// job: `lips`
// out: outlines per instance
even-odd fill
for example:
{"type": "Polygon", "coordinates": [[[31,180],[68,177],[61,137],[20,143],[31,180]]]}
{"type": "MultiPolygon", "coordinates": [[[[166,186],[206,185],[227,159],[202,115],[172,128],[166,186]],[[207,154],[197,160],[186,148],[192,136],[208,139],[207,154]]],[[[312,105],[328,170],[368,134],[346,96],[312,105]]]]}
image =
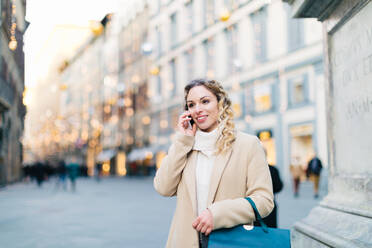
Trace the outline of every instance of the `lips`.
{"type": "Polygon", "coordinates": [[[204,116],[198,116],[196,119],[196,120],[198,123],[202,123],[206,121],[207,119],[207,115],[202,115],[204,116]]]}

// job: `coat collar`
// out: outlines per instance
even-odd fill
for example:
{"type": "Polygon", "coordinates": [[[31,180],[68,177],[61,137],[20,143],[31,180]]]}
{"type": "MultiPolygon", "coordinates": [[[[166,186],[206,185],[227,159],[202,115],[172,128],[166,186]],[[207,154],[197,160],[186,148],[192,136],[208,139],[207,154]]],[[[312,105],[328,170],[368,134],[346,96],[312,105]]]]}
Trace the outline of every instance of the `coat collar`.
{"type": "Polygon", "coordinates": [[[223,154],[221,154],[217,155],[214,166],[212,171],[209,189],[209,192],[207,202],[207,206],[210,206],[214,200],[223,172],[231,156],[232,150],[233,149],[230,149],[223,154]]]}
{"type": "MultiPolygon", "coordinates": [[[[210,182],[209,191],[207,202],[207,207],[212,203],[214,199],[224,170],[231,156],[232,148],[223,154],[217,155],[212,171],[210,182]]],[[[197,216],[197,208],[196,185],[196,171],[197,157],[198,151],[193,150],[190,154],[185,167],[184,174],[185,181],[188,191],[189,192],[193,210],[195,217],[197,216]]]]}

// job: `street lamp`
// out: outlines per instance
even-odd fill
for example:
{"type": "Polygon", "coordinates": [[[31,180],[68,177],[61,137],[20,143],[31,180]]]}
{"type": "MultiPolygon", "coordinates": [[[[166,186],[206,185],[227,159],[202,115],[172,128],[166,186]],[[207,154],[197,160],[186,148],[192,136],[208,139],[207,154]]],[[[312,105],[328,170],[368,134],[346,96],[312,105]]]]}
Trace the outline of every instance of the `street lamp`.
{"type": "Polygon", "coordinates": [[[228,21],[231,15],[229,9],[225,7],[223,7],[220,13],[220,19],[223,23],[224,22],[228,21]]]}

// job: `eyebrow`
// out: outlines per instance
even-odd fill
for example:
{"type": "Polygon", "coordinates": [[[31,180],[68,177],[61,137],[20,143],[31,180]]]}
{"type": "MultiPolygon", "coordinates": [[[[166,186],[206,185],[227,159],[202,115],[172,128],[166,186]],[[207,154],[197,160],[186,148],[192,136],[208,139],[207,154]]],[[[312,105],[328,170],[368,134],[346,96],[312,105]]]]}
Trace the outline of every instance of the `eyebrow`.
{"type": "MultiPolygon", "coordinates": [[[[204,96],[199,99],[202,100],[203,98],[207,98],[211,96],[204,96]]],[[[192,100],[188,100],[187,102],[194,102],[192,100]]]]}

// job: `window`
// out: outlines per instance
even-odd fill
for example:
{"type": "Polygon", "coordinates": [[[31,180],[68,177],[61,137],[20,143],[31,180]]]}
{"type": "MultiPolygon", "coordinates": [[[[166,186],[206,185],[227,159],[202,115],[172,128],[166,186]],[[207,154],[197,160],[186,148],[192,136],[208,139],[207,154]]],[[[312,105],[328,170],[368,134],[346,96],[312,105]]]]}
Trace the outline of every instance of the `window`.
{"type": "Polygon", "coordinates": [[[262,62],[267,59],[266,58],[266,36],[267,38],[266,31],[266,26],[267,16],[265,8],[263,8],[251,15],[253,27],[254,35],[254,42],[253,46],[255,57],[256,62],[262,62]]]}
{"type": "Polygon", "coordinates": [[[215,77],[214,76],[214,43],[212,38],[208,38],[210,39],[204,41],[203,43],[205,54],[205,59],[206,63],[205,64],[205,75],[209,78],[215,77]]]}
{"type": "Polygon", "coordinates": [[[274,110],[275,104],[274,90],[275,84],[273,83],[257,83],[247,87],[246,93],[247,95],[245,99],[246,99],[246,106],[247,114],[253,114],[251,115],[258,114],[268,112],[274,110]]]}
{"type": "Polygon", "coordinates": [[[192,48],[185,52],[186,69],[186,73],[187,81],[189,82],[193,79],[194,75],[193,67],[194,59],[194,51],[192,48]]]}
{"type": "Polygon", "coordinates": [[[289,80],[288,82],[289,92],[288,105],[290,106],[294,106],[303,104],[307,102],[308,102],[308,78],[306,74],[289,80]]]}
{"type": "Polygon", "coordinates": [[[188,1],[185,6],[186,8],[186,28],[188,32],[188,33],[191,37],[194,32],[193,25],[194,27],[193,19],[194,21],[193,8],[193,0],[188,1]]]}
{"type": "Polygon", "coordinates": [[[262,85],[258,85],[254,87],[253,92],[254,100],[255,112],[260,113],[268,111],[272,108],[272,94],[270,85],[264,84],[262,85]]]}
{"type": "Polygon", "coordinates": [[[293,51],[302,47],[303,47],[304,43],[304,23],[302,19],[300,19],[292,18],[291,10],[289,6],[286,5],[287,18],[288,34],[287,32],[288,46],[288,51],[293,51]]]}
{"type": "Polygon", "coordinates": [[[243,103],[244,99],[243,98],[243,94],[240,92],[231,92],[230,97],[231,102],[232,102],[231,106],[234,113],[234,117],[235,119],[239,119],[239,118],[243,117],[243,103]]]}
{"type": "Polygon", "coordinates": [[[227,64],[227,73],[232,73],[237,69],[234,63],[237,59],[238,61],[237,44],[237,32],[236,25],[233,25],[225,29],[225,33],[227,44],[227,60],[226,58],[227,64]]]}
{"type": "Polygon", "coordinates": [[[205,28],[210,25],[212,25],[215,21],[215,5],[214,0],[204,0],[204,28],[205,28]]]}
{"type": "Polygon", "coordinates": [[[162,35],[161,31],[160,26],[157,26],[156,29],[157,43],[158,57],[160,57],[163,52],[162,49],[162,35]]]}
{"type": "Polygon", "coordinates": [[[175,13],[170,16],[171,21],[171,31],[170,29],[171,35],[170,33],[171,42],[170,40],[171,47],[175,47],[176,46],[178,41],[177,26],[177,13],[175,13]]]}
{"type": "Polygon", "coordinates": [[[177,60],[173,59],[170,61],[171,75],[171,96],[175,96],[176,94],[177,86],[177,82],[176,61],[177,60]]]}
{"type": "Polygon", "coordinates": [[[238,0],[224,0],[224,6],[229,10],[233,10],[237,8],[238,8],[239,5],[238,0]]]}
{"type": "MultiPolygon", "coordinates": [[[[162,82],[161,73],[158,73],[157,76],[157,92],[158,96],[161,96],[162,94],[162,82]]],[[[161,69],[159,66],[159,71],[161,71],[161,69]]]]}
{"type": "Polygon", "coordinates": [[[157,5],[157,12],[159,13],[161,9],[162,5],[162,1],[160,0],[156,1],[158,2],[157,5]]]}

